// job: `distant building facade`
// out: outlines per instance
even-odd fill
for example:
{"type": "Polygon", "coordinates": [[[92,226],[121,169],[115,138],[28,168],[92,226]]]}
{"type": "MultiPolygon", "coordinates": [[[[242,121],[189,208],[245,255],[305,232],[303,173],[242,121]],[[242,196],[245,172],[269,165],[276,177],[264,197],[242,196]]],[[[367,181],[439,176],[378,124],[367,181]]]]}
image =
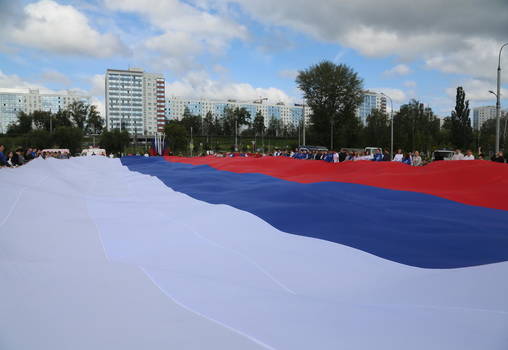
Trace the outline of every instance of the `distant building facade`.
{"type": "Polygon", "coordinates": [[[145,72],[141,69],[137,68],[130,68],[127,70],[107,69],[105,77],[106,124],[108,130],[115,129],[127,130],[130,134],[145,135],[153,135],[158,131],[162,131],[165,123],[165,80],[162,74],[157,74],[145,72]]]}
{"type": "Polygon", "coordinates": [[[387,113],[387,100],[385,96],[379,93],[369,91],[365,91],[363,95],[363,100],[358,109],[357,110],[357,115],[365,126],[367,122],[367,117],[371,114],[373,110],[378,110],[384,113],[387,113]]]}
{"type": "Polygon", "coordinates": [[[186,107],[192,115],[198,115],[204,117],[210,111],[215,118],[222,118],[225,114],[226,109],[243,108],[249,111],[252,121],[260,111],[264,118],[265,126],[268,127],[269,123],[272,118],[279,120],[285,125],[297,125],[302,122],[304,112],[308,124],[311,113],[310,108],[301,104],[289,104],[279,103],[275,104],[265,103],[261,100],[249,102],[243,102],[234,100],[222,101],[216,101],[204,99],[191,99],[176,97],[168,97],[166,100],[166,118],[169,120],[179,120],[182,118],[186,107]]]}
{"type": "Polygon", "coordinates": [[[496,118],[496,107],[494,106],[480,106],[482,107],[477,107],[473,109],[473,129],[476,130],[480,130],[482,126],[487,120],[496,118]]]}
{"type": "Polygon", "coordinates": [[[30,89],[25,92],[0,92],[0,133],[6,133],[9,125],[17,122],[17,116],[19,112],[31,113],[35,111],[46,111],[54,113],[67,108],[69,104],[77,101],[81,101],[87,104],[91,104],[91,97],[80,94],[73,91],[68,91],[64,94],[41,94],[38,89],[30,89]]]}

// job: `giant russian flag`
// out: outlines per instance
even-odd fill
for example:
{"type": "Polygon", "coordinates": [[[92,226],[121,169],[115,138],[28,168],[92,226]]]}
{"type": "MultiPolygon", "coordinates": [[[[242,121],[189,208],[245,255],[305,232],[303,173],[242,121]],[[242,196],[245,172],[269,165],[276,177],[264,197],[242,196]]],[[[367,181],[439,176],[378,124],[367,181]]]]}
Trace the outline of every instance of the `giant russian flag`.
{"type": "Polygon", "coordinates": [[[65,160],[37,159],[18,169],[0,169],[0,349],[394,349],[508,349],[508,166],[480,161],[439,162],[417,169],[400,164],[365,162],[337,164],[281,158],[195,158],[129,157],[122,160],[93,157],[65,160]]]}

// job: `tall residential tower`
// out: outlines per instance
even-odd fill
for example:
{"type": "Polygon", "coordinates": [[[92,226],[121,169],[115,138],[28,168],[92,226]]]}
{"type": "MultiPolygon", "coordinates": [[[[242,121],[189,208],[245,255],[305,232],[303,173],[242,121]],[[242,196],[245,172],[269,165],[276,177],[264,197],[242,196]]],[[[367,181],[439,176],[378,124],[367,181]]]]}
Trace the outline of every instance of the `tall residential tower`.
{"type": "Polygon", "coordinates": [[[165,106],[165,81],[163,75],[144,72],[142,69],[134,68],[130,68],[126,70],[108,69],[106,73],[105,84],[106,122],[108,130],[115,129],[127,130],[130,134],[141,135],[152,135],[159,131],[163,131],[165,116],[164,110],[165,106]]]}

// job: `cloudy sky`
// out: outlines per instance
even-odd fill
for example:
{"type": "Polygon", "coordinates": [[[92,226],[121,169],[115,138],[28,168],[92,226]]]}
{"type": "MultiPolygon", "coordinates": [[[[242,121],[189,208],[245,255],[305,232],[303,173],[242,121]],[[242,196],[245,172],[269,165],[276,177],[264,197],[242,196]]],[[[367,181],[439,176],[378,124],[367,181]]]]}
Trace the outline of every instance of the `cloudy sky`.
{"type": "MultiPolygon", "coordinates": [[[[247,100],[267,97],[272,101],[298,102],[302,98],[293,81],[298,71],[325,59],[352,66],[364,80],[365,88],[390,94],[397,105],[415,98],[430,106],[441,116],[447,116],[454,105],[455,90],[458,85],[463,86],[473,106],[495,104],[495,99],[487,90],[495,90],[498,51],[501,44],[508,41],[508,0],[427,0],[416,2],[404,0],[191,0],[58,0],[26,1],[0,0],[0,89],[25,89],[31,87],[46,90],[78,89],[90,93],[99,104],[104,100],[103,74],[107,68],[143,67],[146,71],[164,73],[167,83],[168,95],[202,97],[215,99],[232,98],[247,100]]],[[[508,49],[503,54],[504,80],[508,82],[508,49]]],[[[508,96],[508,84],[504,84],[504,96],[508,96]]],[[[508,106],[508,99],[503,99],[503,107],[508,106]]]]}

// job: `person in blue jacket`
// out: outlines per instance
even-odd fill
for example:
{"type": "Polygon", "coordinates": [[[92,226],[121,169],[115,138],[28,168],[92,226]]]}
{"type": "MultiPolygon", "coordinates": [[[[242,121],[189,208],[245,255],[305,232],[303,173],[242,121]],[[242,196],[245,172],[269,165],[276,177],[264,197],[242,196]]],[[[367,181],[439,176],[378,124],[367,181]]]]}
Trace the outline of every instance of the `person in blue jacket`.
{"type": "Polygon", "coordinates": [[[7,160],[4,153],[5,147],[3,144],[0,144],[0,166],[4,166],[7,165],[7,160]]]}
{"type": "Polygon", "coordinates": [[[382,154],[380,149],[377,149],[375,152],[375,153],[372,160],[375,161],[383,161],[383,154],[382,154]]]}
{"type": "Polygon", "coordinates": [[[405,153],[403,157],[401,162],[408,165],[412,165],[412,161],[411,156],[409,153],[405,153]]]}

